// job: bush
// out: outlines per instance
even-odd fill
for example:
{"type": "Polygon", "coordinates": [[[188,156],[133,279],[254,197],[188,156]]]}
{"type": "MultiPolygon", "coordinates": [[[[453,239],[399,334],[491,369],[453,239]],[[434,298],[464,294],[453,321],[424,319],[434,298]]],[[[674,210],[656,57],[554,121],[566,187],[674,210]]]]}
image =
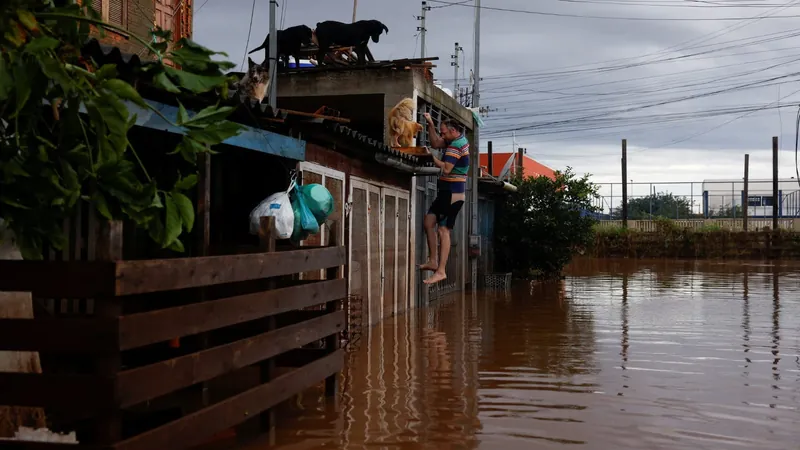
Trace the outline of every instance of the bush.
{"type": "Polygon", "coordinates": [[[597,187],[590,182],[588,174],[578,178],[569,167],[563,172],[556,172],[555,181],[545,177],[516,178],[513,183],[519,187],[517,192],[509,194],[499,206],[495,231],[496,253],[499,265],[506,271],[512,271],[517,278],[529,278],[533,276],[552,278],[559,276],[562,270],[571,260],[574,255],[592,243],[596,221],[584,213],[597,211],[592,205],[592,200],[597,192],[597,187]]]}

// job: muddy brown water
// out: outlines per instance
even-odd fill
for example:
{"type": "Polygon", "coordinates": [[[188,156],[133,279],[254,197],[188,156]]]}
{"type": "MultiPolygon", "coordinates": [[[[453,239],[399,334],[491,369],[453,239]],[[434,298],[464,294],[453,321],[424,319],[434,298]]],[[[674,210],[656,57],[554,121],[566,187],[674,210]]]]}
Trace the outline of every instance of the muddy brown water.
{"type": "Polygon", "coordinates": [[[344,372],[338,409],[315,390],[281,407],[276,447],[287,450],[319,448],[376,449],[480,448],[505,450],[547,448],[632,449],[800,449],[800,266],[753,263],[600,260],[575,261],[563,282],[543,286],[515,285],[511,293],[484,292],[459,294],[412,313],[389,320],[363,335],[344,372]]]}

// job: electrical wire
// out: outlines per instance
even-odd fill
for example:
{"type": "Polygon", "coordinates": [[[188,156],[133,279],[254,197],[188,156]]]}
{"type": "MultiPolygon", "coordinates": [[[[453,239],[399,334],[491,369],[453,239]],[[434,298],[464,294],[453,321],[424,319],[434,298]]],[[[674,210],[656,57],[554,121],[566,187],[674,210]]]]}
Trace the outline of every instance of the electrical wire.
{"type": "MultiPolygon", "coordinates": [[[[611,20],[644,21],[676,21],[685,22],[698,21],[738,21],[752,19],[748,17],[733,17],[701,18],[695,17],[691,18],[663,17],[629,17],[607,16],[584,15],[563,13],[559,13],[517,9],[485,6],[478,6],[461,3],[450,2],[441,0],[428,0],[432,2],[453,6],[457,6],[473,8],[479,8],[483,10],[498,11],[514,13],[554,17],[611,20]]],[[[782,16],[770,16],[764,18],[777,19],[781,19],[800,18],[800,15],[784,15],[782,16]]]]}
{"type": "Polygon", "coordinates": [[[194,14],[198,14],[203,8],[211,0],[205,0],[194,12],[194,14]]]}
{"type": "Polygon", "coordinates": [[[244,66],[247,55],[247,50],[249,47],[249,43],[251,35],[255,8],[256,0],[253,0],[251,11],[251,15],[247,38],[243,53],[243,57],[242,62],[240,66],[240,70],[244,70],[244,66]]]}
{"type": "Polygon", "coordinates": [[[798,106],[798,109],[796,121],[796,128],[795,151],[795,157],[796,179],[800,187],[800,167],[798,164],[798,145],[800,142],[800,106],[798,106]]]}

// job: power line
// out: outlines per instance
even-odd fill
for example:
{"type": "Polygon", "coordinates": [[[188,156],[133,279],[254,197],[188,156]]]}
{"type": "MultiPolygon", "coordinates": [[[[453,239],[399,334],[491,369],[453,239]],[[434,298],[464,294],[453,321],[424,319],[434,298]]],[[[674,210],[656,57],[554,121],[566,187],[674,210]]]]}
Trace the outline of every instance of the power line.
{"type": "Polygon", "coordinates": [[[207,3],[209,3],[210,0],[205,0],[194,12],[194,14],[198,14],[207,3]]]}
{"type": "Polygon", "coordinates": [[[249,47],[249,43],[251,35],[255,8],[256,0],[253,0],[251,11],[251,14],[249,27],[246,44],[243,53],[243,57],[241,65],[239,70],[244,70],[244,64],[247,57],[247,50],[249,47]]]}
{"type": "MultiPolygon", "coordinates": [[[[708,18],[695,18],[655,17],[627,17],[605,16],[584,15],[563,13],[559,13],[496,7],[480,6],[480,9],[524,14],[554,17],[611,20],[648,21],[738,21],[752,19],[748,17],[730,17],[708,18]]],[[[457,3],[440,0],[429,0],[433,2],[453,6],[476,8],[476,6],[462,3],[457,3]]],[[[781,16],[771,16],[763,18],[778,19],[800,18],[800,15],[785,15],[781,16]]]]}

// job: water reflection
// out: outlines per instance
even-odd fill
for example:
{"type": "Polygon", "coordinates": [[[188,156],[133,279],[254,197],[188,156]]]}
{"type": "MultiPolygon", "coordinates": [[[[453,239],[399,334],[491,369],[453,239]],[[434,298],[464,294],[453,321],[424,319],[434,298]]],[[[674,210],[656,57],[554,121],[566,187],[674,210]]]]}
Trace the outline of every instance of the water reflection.
{"type": "Polygon", "coordinates": [[[284,405],[277,440],[280,449],[331,448],[420,449],[424,448],[503,449],[556,448],[568,446],[596,449],[796,448],[795,431],[800,423],[797,407],[800,390],[800,265],[751,263],[678,261],[582,260],[572,265],[566,279],[554,284],[516,286],[510,294],[494,293],[458,294],[422,310],[384,322],[362,338],[361,348],[353,354],[342,377],[343,390],[338,410],[324,400],[320,392],[307,392],[301,401],[284,405]]]}

